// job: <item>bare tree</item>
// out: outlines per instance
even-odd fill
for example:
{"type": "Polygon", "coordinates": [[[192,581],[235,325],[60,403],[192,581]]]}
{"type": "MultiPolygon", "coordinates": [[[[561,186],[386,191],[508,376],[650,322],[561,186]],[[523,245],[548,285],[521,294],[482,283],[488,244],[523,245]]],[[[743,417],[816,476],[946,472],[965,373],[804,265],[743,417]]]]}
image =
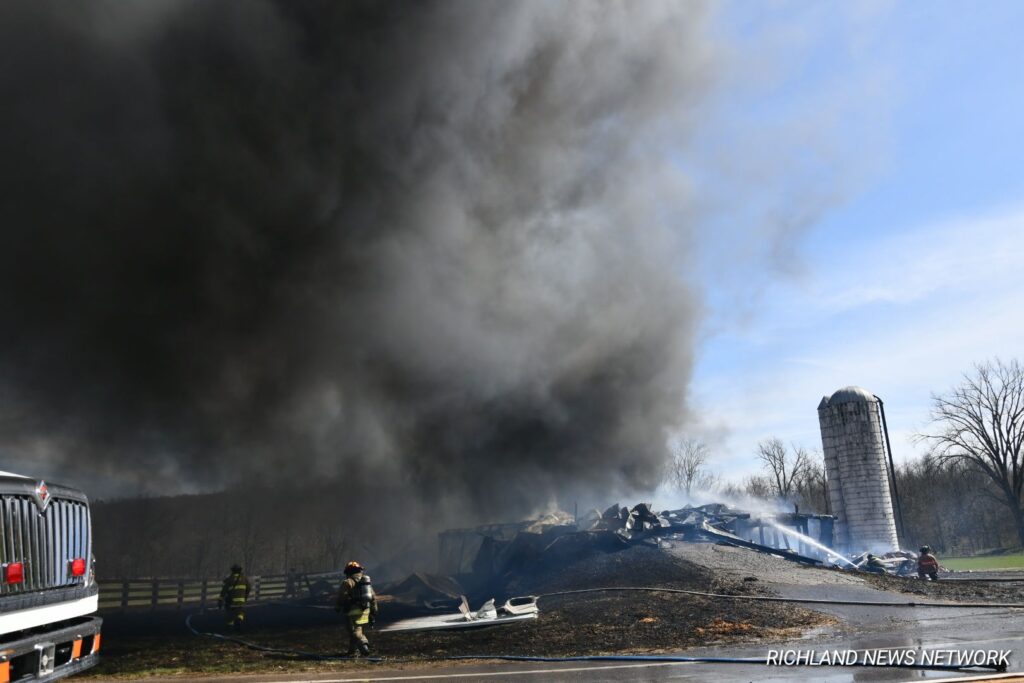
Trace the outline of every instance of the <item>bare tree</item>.
{"type": "Polygon", "coordinates": [[[748,496],[764,500],[768,500],[775,495],[773,485],[769,477],[752,475],[744,479],[742,491],[748,496]]]}
{"type": "Polygon", "coordinates": [[[708,447],[701,440],[690,437],[681,437],[672,440],[670,444],[671,458],[668,464],[667,472],[669,480],[681,491],[685,492],[688,497],[694,488],[701,489],[711,488],[715,483],[715,477],[705,466],[709,457],[708,447]]]}
{"type": "Polygon", "coordinates": [[[829,513],[829,504],[827,490],[827,479],[823,461],[820,452],[813,449],[807,457],[807,465],[795,486],[795,495],[803,511],[815,511],[821,513],[829,513]]]}
{"type": "Polygon", "coordinates": [[[740,506],[744,506],[743,498],[753,498],[767,501],[773,497],[772,488],[768,477],[757,475],[750,475],[741,482],[727,482],[721,485],[717,492],[725,499],[734,499],[740,506]]]}
{"type": "Polygon", "coordinates": [[[758,443],[758,455],[768,476],[772,493],[778,497],[789,498],[795,493],[800,483],[811,468],[812,462],[809,452],[805,448],[794,445],[791,453],[780,439],[773,437],[758,443]]]}
{"type": "Polygon", "coordinates": [[[897,469],[901,502],[908,530],[909,546],[927,544],[943,552],[957,554],[1011,546],[1017,542],[1017,531],[1011,515],[1007,515],[1005,506],[990,493],[995,489],[990,479],[970,464],[956,460],[940,460],[928,455],[906,462],[897,469]],[[942,503],[942,514],[936,514],[935,503],[939,499],[942,503]]]}
{"type": "Polygon", "coordinates": [[[1024,369],[1016,359],[1006,362],[996,360],[975,365],[973,373],[964,375],[963,381],[946,395],[932,395],[931,424],[935,430],[917,435],[920,440],[928,443],[934,456],[940,460],[964,463],[985,475],[994,485],[992,496],[1011,511],[1020,543],[1024,546],[1024,510],[1021,505],[1024,488],[1024,369]]]}
{"type": "Polygon", "coordinates": [[[234,517],[236,533],[235,539],[240,557],[233,561],[241,560],[242,565],[247,573],[256,573],[256,558],[261,553],[266,540],[263,527],[257,516],[257,509],[252,504],[240,506],[234,517]]]}
{"type": "Polygon", "coordinates": [[[333,571],[341,568],[344,560],[344,556],[348,547],[347,540],[343,530],[334,521],[322,521],[318,526],[318,542],[323,551],[323,556],[328,565],[333,571]]]}

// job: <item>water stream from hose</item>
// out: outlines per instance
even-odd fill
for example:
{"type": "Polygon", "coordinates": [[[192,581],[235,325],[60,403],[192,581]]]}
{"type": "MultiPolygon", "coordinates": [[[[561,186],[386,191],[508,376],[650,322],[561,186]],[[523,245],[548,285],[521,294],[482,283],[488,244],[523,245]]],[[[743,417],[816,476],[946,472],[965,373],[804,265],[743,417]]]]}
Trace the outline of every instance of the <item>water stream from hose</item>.
{"type": "Polygon", "coordinates": [[[846,557],[838,552],[830,548],[819,541],[794,529],[787,527],[769,519],[763,519],[769,524],[783,533],[796,539],[821,551],[826,554],[826,557],[832,556],[842,561],[845,565],[855,569],[858,568],[856,564],[846,557]]]}

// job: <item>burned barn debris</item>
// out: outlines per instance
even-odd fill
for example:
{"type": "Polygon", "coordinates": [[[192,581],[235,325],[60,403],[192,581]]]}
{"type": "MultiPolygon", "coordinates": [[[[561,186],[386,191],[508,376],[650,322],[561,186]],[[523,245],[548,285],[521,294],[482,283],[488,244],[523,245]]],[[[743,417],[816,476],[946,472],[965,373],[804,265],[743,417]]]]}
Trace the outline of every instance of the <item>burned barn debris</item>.
{"type": "Polygon", "coordinates": [[[457,608],[464,592],[463,588],[451,577],[419,573],[414,573],[401,582],[382,585],[380,589],[381,594],[386,594],[391,602],[411,606],[422,606],[432,609],[438,609],[457,608]]]}
{"type": "Polygon", "coordinates": [[[476,611],[471,610],[467,599],[463,595],[454,614],[441,614],[405,619],[386,626],[382,631],[406,631],[449,630],[486,627],[518,622],[537,618],[538,614],[537,598],[533,596],[511,598],[500,606],[496,606],[494,599],[489,599],[476,611]]]}
{"type": "MultiPolygon", "coordinates": [[[[897,550],[878,555],[877,559],[885,573],[897,576],[909,577],[917,575],[918,565],[918,554],[910,551],[897,550]]],[[[850,557],[849,559],[855,568],[869,571],[868,562],[871,554],[864,552],[850,557]]]]}
{"type": "MultiPolygon", "coordinates": [[[[874,571],[867,568],[867,554],[848,558],[832,550],[835,516],[792,512],[751,512],[716,503],[655,512],[649,504],[639,503],[630,508],[615,504],[602,511],[594,509],[578,517],[559,512],[534,520],[449,530],[439,534],[439,575],[414,574],[388,591],[393,602],[418,610],[409,617],[390,625],[387,630],[408,631],[475,628],[537,618],[536,597],[513,597],[497,608],[493,596],[516,595],[525,588],[521,577],[569,566],[596,553],[611,553],[637,546],[667,549],[678,543],[715,543],[743,548],[809,566],[835,566],[848,569],[874,571]],[[467,595],[484,604],[478,611],[470,611],[467,595]]],[[[883,566],[886,573],[906,575],[916,563],[916,555],[900,552],[887,554],[875,567],[883,566]]]]}
{"type": "Polygon", "coordinates": [[[439,573],[451,576],[469,590],[491,590],[532,566],[565,564],[593,552],[612,552],[637,544],[664,548],[680,542],[711,542],[738,546],[809,565],[849,564],[830,549],[835,518],[829,515],[794,513],[754,513],[735,509],[723,504],[713,504],[656,512],[645,502],[630,508],[614,505],[603,511],[591,510],[578,518],[562,513],[550,514],[538,520],[445,531],[439,535],[439,573]]]}
{"type": "Polygon", "coordinates": [[[773,511],[751,512],[717,503],[656,512],[647,502],[629,508],[616,504],[602,511],[594,509],[579,516],[556,512],[534,520],[445,531],[439,534],[439,570],[437,574],[414,573],[402,581],[381,586],[381,602],[387,605],[391,621],[383,630],[397,632],[464,630],[499,626],[539,618],[538,596],[546,594],[531,577],[557,575],[567,567],[589,565],[601,556],[628,550],[662,556],[654,549],[669,549],[681,543],[708,543],[728,545],[770,555],[807,566],[828,566],[909,576],[917,565],[914,553],[892,552],[880,558],[865,553],[848,559],[830,548],[836,518],[828,515],[773,511]],[[482,605],[474,611],[470,603],[482,605]]]}

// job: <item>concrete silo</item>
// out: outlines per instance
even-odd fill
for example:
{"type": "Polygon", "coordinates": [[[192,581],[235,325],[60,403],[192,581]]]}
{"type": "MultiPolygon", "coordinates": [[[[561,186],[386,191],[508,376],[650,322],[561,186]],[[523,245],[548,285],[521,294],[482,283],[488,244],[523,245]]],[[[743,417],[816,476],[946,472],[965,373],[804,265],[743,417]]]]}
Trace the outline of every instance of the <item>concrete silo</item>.
{"type": "Polygon", "coordinates": [[[837,550],[855,552],[866,550],[881,552],[898,549],[898,543],[886,456],[887,452],[884,433],[881,401],[861,387],[850,386],[838,390],[829,397],[823,397],[818,409],[831,511],[837,518],[834,540],[837,550]]]}

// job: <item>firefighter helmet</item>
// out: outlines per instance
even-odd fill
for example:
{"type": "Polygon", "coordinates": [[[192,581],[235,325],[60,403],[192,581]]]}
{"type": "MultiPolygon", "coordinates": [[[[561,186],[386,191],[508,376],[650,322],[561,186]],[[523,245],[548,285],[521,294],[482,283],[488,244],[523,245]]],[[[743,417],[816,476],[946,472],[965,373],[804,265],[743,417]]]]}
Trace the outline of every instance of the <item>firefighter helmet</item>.
{"type": "Polygon", "coordinates": [[[363,571],[365,569],[356,561],[349,561],[346,565],[343,572],[347,575],[355,574],[363,571]]]}
{"type": "Polygon", "coordinates": [[[930,553],[931,551],[930,547],[926,545],[921,547],[919,552],[923,554],[924,553],[930,553]]]}
{"type": "Polygon", "coordinates": [[[236,563],[230,567],[231,572],[236,573],[240,573],[242,570],[242,566],[236,563]]]}

